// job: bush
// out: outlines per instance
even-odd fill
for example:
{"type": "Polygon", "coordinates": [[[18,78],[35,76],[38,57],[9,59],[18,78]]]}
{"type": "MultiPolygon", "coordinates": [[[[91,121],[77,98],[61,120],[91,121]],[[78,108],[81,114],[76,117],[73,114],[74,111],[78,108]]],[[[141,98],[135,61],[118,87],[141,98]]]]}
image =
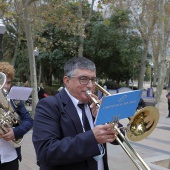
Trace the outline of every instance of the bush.
{"type": "Polygon", "coordinates": [[[62,85],[53,85],[52,87],[46,86],[44,88],[46,94],[49,95],[55,95],[58,91],[59,87],[64,86],[62,85]]]}
{"type": "Polygon", "coordinates": [[[118,89],[119,88],[117,84],[115,82],[111,81],[108,81],[103,84],[107,86],[107,89],[118,89]]]}
{"type": "MultiPolygon", "coordinates": [[[[128,87],[132,89],[132,86],[127,86],[127,85],[123,83],[118,85],[119,84],[117,84],[113,81],[108,81],[103,84],[107,86],[107,89],[115,89],[116,90],[122,87],[128,87]]],[[[133,90],[137,90],[138,88],[135,86],[133,86],[133,90]]]]}
{"type": "Polygon", "coordinates": [[[133,88],[132,87],[132,86],[129,86],[129,88],[133,89],[133,90],[137,90],[139,89],[135,86],[133,86],[133,88]]]}

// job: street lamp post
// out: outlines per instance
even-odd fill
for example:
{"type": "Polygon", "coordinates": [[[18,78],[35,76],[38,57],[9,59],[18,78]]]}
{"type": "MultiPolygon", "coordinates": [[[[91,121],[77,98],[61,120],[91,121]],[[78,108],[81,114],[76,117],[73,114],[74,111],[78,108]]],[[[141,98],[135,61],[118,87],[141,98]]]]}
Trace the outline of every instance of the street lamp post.
{"type": "Polygon", "coordinates": [[[3,36],[6,31],[6,26],[4,24],[2,19],[0,19],[0,61],[1,61],[3,57],[2,52],[2,42],[3,36]]]}
{"type": "Polygon", "coordinates": [[[151,68],[151,83],[150,87],[152,88],[153,80],[153,74],[154,64],[152,63],[150,64],[151,68]]]}
{"type": "MultiPolygon", "coordinates": [[[[37,73],[37,60],[39,53],[39,51],[37,47],[34,49],[35,64],[36,69],[36,73],[37,73]]],[[[38,74],[36,74],[36,75],[37,75],[38,74]]]]}
{"type": "Polygon", "coordinates": [[[39,51],[37,47],[34,49],[34,56],[37,57],[38,57],[39,53],[39,51]]]}
{"type": "Polygon", "coordinates": [[[35,61],[35,65],[37,68],[37,58],[39,54],[39,51],[37,47],[35,48],[33,54],[34,52],[35,61]]]}

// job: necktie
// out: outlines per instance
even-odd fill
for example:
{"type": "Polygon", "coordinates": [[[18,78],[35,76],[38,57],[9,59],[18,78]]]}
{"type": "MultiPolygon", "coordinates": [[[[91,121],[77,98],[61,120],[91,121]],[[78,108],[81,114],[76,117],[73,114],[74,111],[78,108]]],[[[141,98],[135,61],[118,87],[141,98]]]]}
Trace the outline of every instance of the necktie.
{"type": "MultiPolygon", "coordinates": [[[[85,132],[86,131],[91,130],[91,128],[88,120],[85,112],[85,107],[84,109],[85,104],[79,103],[78,106],[82,111],[82,118],[85,132]]],[[[103,146],[101,145],[97,145],[99,146],[100,154],[100,155],[93,157],[96,161],[100,160],[103,156],[105,154],[105,150],[103,146]]]]}
{"type": "Polygon", "coordinates": [[[86,115],[84,105],[86,104],[78,104],[78,106],[82,111],[82,119],[84,127],[85,132],[86,131],[91,129],[89,122],[86,115]]]}

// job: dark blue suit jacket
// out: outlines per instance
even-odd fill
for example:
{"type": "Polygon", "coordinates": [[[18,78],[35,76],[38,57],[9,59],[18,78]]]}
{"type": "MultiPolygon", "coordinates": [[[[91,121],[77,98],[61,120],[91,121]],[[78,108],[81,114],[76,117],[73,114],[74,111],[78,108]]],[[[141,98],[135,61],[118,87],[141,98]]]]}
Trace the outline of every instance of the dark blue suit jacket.
{"type": "MultiPolygon", "coordinates": [[[[79,118],[77,111],[74,106],[71,100],[64,89],[60,93],[56,94],[59,101],[56,101],[56,97],[52,96],[40,100],[36,107],[33,128],[33,138],[32,138],[35,149],[37,155],[37,159],[41,170],[97,170],[97,162],[92,158],[95,156],[100,154],[99,151],[98,144],[91,129],[90,131],[83,132],[82,125],[79,118]]],[[[107,157],[107,151],[103,158],[104,160],[104,164],[105,170],[108,170],[107,157]]]]}

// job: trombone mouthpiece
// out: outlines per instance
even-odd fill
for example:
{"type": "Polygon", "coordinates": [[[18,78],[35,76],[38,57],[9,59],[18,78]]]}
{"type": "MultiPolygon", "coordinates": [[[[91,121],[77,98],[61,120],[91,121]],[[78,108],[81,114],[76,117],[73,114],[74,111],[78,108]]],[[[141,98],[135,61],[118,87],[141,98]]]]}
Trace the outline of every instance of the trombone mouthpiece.
{"type": "Polygon", "coordinates": [[[92,101],[96,106],[100,107],[99,103],[95,98],[91,96],[92,92],[89,90],[86,91],[87,96],[89,96],[92,101]]]}
{"type": "Polygon", "coordinates": [[[87,96],[89,96],[93,93],[89,90],[86,91],[87,96]]]}

